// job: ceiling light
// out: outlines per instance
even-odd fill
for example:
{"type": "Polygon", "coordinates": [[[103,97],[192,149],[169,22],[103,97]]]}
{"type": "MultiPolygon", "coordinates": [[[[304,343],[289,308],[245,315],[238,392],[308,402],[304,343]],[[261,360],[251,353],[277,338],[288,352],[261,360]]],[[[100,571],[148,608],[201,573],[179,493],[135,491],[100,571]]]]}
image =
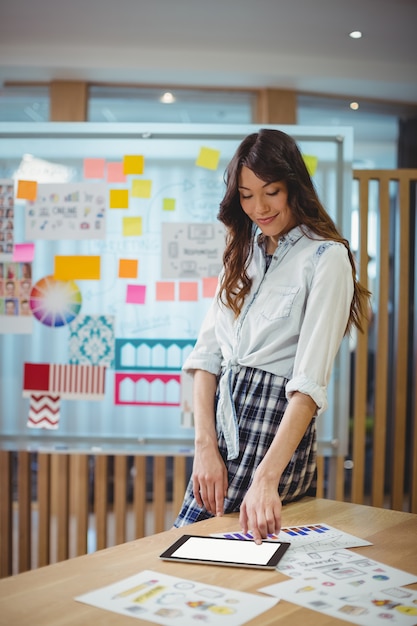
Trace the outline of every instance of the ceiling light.
{"type": "Polygon", "coordinates": [[[362,37],[362,32],[360,31],[353,31],[349,33],[349,36],[354,39],[358,39],[362,37]]]}
{"type": "Polygon", "coordinates": [[[161,96],[160,101],[160,102],[166,104],[170,104],[175,102],[175,98],[173,94],[170,92],[166,92],[161,96]]]}
{"type": "Polygon", "coordinates": [[[349,105],[352,110],[358,110],[359,108],[359,103],[354,101],[349,104],[351,105],[349,105]]]}

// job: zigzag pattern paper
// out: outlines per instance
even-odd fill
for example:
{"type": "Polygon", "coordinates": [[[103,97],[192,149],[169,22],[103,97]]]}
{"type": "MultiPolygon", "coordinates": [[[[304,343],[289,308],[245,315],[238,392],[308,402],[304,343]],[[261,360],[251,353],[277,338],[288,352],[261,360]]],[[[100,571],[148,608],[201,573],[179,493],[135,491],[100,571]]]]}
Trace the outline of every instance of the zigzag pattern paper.
{"type": "Polygon", "coordinates": [[[58,427],[60,414],[60,396],[42,395],[31,395],[27,427],[32,428],[57,429],[58,427]]]}

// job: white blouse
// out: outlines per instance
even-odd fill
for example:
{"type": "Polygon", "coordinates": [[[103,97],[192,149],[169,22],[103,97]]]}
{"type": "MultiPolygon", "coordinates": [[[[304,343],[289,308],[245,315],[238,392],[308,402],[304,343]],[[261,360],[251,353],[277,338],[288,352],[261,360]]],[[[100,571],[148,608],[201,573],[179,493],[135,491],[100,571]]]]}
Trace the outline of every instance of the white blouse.
{"type": "Polygon", "coordinates": [[[248,270],[253,283],[239,317],[235,318],[233,312],[218,300],[216,295],[204,320],[195,346],[183,365],[185,372],[200,369],[219,375],[222,370],[220,399],[217,416],[222,430],[228,430],[227,440],[235,454],[238,441],[231,399],[226,386],[234,370],[240,366],[258,368],[287,379],[286,392],[288,400],[296,390],[309,395],[318,407],[317,416],[327,408],[327,388],[334,360],[346,330],[353,293],[352,269],[345,246],[337,242],[320,240],[311,232],[307,238],[301,227],[296,227],[281,238],[267,270],[263,247],[255,238],[252,258],[248,270]]]}

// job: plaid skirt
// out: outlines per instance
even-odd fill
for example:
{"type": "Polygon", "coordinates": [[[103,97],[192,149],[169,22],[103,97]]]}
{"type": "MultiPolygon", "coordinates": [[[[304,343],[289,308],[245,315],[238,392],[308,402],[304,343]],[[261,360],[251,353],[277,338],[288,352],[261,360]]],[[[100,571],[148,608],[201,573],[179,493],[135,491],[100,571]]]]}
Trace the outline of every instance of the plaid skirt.
{"type": "MultiPolygon", "coordinates": [[[[224,504],[224,513],[238,512],[242,501],[252,481],[256,468],[263,459],[273,440],[279,426],[287,405],[285,390],[287,380],[262,370],[242,366],[235,376],[232,385],[232,395],[236,410],[239,432],[239,456],[235,459],[227,461],[227,449],[222,432],[218,437],[218,446],[228,472],[228,492],[224,504]]],[[[284,504],[315,493],[316,483],[316,455],[317,451],[315,418],[313,418],[285,470],[282,475],[278,489],[282,503],[284,504]]],[[[199,507],[194,497],[191,477],[188,484],[181,509],[173,525],[179,527],[208,518],[213,516],[203,508],[199,507]]]]}

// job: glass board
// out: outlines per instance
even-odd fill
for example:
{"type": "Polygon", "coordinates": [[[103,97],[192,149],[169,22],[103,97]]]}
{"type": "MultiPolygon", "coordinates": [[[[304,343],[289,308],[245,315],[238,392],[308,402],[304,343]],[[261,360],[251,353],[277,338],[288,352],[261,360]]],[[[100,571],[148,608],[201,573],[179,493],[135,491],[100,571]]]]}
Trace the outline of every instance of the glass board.
{"type": "MultiPolygon", "coordinates": [[[[248,134],[259,130],[259,126],[134,124],[52,123],[44,124],[0,124],[0,180],[12,181],[14,197],[14,245],[35,244],[31,269],[31,289],[39,287],[37,316],[23,322],[27,332],[15,332],[3,310],[0,320],[0,432],[2,440],[78,440],[118,442],[192,442],[193,430],[181,411],[180,365],[192,347],[212,295],[215,278],[220,268],[222,227],[215,219],[224,190],[224,170],[240,141],[248,134]],[[103,341],[114,350],[106,356],[102,393],[88,399],[81,394],[63,395],[59,403],[59,421],[55,429],[28,427],[32,376],[72,376],[82,363],[99,363],[103,341]],[[47,279],[70,270],[81,254],[84,260],[78,269],[85,277],[73,281],[68,313],[62,324],[48,325],[40,319],[54,292],[47,279]],[[24,180],[38,183],[38,198],[33,202],[16,196],[25,194],[24,180]],[[70,218],[75,204],[86,218],[75,224],[70,218]],[[99,279],[89,264],[99,263],[99,279]],[[101,330],[93,328],[98,319],[101,330]],[[40,363],[50,368],[39,369],[40,363]]],[[[313,178],[321,200],[344,233],[349,238],[352,146],[352,130],[347,128],[284,126],[279,128],[293,136],[314,167],[313,178]]],[[[345,341],[336,363],[329,390],[329,407],[319,424],[320,445],[324,454],[341,454],[346,447],[348,414],[348,347],[345,341]]],[[[1,260],[6,270],[12,255],[2,253],[1,260]]],[[[23,282],[23,263],[13,267],[23,282]]]]}

